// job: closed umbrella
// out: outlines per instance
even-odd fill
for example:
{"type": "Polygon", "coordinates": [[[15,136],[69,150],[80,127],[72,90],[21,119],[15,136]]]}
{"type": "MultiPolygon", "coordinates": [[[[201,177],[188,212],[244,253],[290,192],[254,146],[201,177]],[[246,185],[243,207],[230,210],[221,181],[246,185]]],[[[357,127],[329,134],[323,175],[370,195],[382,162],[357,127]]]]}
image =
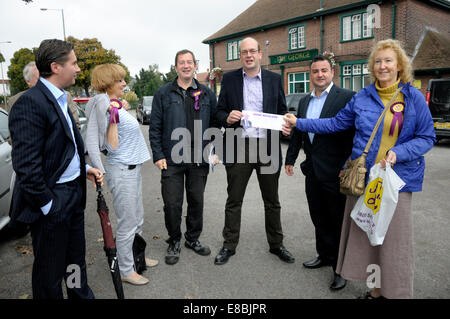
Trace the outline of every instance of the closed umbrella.
{"type": "Polygon", "coordinates": [[[111,273],[114,286],[118,299],[124,299],[123,288],[120,273],[117,257],[117,251],[113,235],[110,221],[109,216],[109,210],[106,204],[104,197],[102,193],[102,189],[99,183],[95,183],[97,184],[97,191],[98,195],[97,200],[97,212],[100,218],[103,235],[104,243],[104,250],[106,254],[110,271],[111,273]]]}

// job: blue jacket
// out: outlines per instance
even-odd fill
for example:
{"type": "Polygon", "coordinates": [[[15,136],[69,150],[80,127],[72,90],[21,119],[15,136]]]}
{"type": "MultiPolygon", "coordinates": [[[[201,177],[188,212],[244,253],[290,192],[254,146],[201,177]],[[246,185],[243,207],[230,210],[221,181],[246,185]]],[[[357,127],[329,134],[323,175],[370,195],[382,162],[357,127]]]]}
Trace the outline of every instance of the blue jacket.
{"type": "MultiPolygon", "coordinates": [[[[394,170],[407,185],[400,191],[407,192],[421,191],[422,187],[425,165],[423,155],[432,148],[436,140],[433,122],[428,106],[422,94],[408,83],[405,85],[400,83],[405,102],[405,106],[403,126],[397,141],[392,150],[396,153],[397,159],[394,170]]],[[[361,156],[376,123],[384,108],[383,104],[375,88],[375,83],[363,89],[353,97],[341,111],[333,118],[313,120],[307,119],[298,119],[296,125],[299,130],[323,134],[338,132],[355,126],[356,130],[354,138],[351,158],[355,159],[361,156]]],[[[382,122],[376,134],[366,159],[366,167],[369,171],[374,164],[380,144],[383,128],[382,122]]],[[[366,173],[366,180],[370,174],[366,173]]]]}

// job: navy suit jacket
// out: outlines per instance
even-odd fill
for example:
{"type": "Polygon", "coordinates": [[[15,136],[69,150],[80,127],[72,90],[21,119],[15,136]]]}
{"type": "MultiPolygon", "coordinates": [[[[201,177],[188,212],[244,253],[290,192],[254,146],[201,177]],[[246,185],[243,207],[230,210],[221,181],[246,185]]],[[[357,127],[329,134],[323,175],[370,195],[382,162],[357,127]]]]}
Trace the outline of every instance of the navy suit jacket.
{"type": "MultiPolygon", "coordinates": [[[[53,191],[54,186],[68,166],[75,153],[75,147],[70,129],[66,119],[58,103],[52,94],[42,82],[38,81],[35,87],[28,90],[16,101],[9,117],[9,126],[12,143],[12,161],[14,170],[16,174],[16,181],[13,193],[12,206],[10,214],[12,225],[16,221],[27,223],[32,223],[43,215],[41,208],[55,198],[53,191]]],[[[72,122],[76,144],[80,158],[80,175],[83,179],[82,201],[84,210],[86,198],[86,184],[84,180],[86,173],[83,141],[70,110],[68,113],[72,122]]],[[[55,200],[52,206],[56,205],[55,200]]]]}
{"type": "MultiPolygon", "coordinates": [[[[314,134],[313,144],[311,143],[307,132],[302,132],[293,127],[294,132],[291,138],[286,157],[285,165],[294,165],[300,149],[303,146],[306,156],[305,161],[301,163],[301,168],[304,175],[313,174],[321,181],[337,181],[339,172],[350,155],[353,144],[354,128],[342,132],[330,134],[314,134]]],[[[334,117],[352,98],[355,92],[338,87],[334,83],[327,97],[319,118],[327,118],[334,117]]],[[[309,94],[301,99],[299,102],[297,118],[306,118],[308,106],[312,96],[309,94]]]]}
{"type": "MultiPolygon", "coordinates": [[[[216,119],[224,128],[236,128],[241,127],[240,121],[230,125],[225,121],[231,111],[236,110],[243,111],[243,68],[224,73],[219,98],[217,106],[216,119]]],[[[279,74],[261,68],[262,87],[263,95],[263,112],[268,113],[284,115],[287,111],[286,102],[281,77],[279,74]]],[[[267,131],[268,146],[267,155],[271,155],[271,134],[279,134],[279,131],[267,131]]],[[[226,134],[224,134],[224,150],[223,161],[225,165],[229,165],[226,160],[226,134]]],[[[236,163],[237,157],[236,147],[237,145],[237,139],[235,136],[234,147],[234,163],[236,163]]],[[[281,148],[278,144],[279,152],[279,166],[281,167],[282,163],[281,148]]]]}

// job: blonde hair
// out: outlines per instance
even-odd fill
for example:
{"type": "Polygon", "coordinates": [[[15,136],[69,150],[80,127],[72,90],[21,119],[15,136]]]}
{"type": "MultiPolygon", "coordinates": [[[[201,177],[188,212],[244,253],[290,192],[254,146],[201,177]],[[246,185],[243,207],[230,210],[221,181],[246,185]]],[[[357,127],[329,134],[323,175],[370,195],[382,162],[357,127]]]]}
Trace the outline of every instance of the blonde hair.
{"type": "Polygon", "coordinates": [[[375,60],[375,56],[378,51],[388,49],[392,49],[396,53],[399,72],[398,76],[401,82],[405,84],[413,81],[413,76],[412,65],[410,60],[402,46],[402,44],[397,40],[390,39],[386,39],[377,42],[372,49],[369,58],[369,69],[373,82],[376,79],[374,70],[375,60]]]}
{"type": "Polygon", "coordinates": [[[115,64],[104,64],[94,67],[91,77],[91,85],[93,89],[99,92],[104,93],[111,89],[115,82],[124,78],[126,74],[124,68],[119,65],[115,64]]]}

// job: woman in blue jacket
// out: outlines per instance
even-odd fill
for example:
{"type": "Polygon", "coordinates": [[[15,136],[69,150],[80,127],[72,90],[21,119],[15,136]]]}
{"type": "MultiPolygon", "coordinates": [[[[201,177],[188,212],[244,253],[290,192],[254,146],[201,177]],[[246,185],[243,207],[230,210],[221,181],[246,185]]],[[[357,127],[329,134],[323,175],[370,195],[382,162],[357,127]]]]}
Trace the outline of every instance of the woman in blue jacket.
{"type": "Polygon", "coordinates": [[[388,298],[413,298],[413,277],[414,273],[412,221],[411,205],[413,192],[421,191],[425,166],[423,155],[430,150],[436,141],[432,117],[423,95],[409,83],[413,80],[411,63],[400,43],[395,40],[390,39],[377,42],[369,56],[369,70],[375,81],[355,95],[349,103],[334,118],[313,120],[307,119],[298,119],[292,115],[286,115],[286,119],[299,130],[323,134],[327,134],[345,130],[353,126],[356,128],[351,158],[355,159],[361,156],[379,117],[397,89],[401,87],[400,92],[389,107],[384,119],[376,134],[366,160],[368,172],[373,165],[380,162],[382,166],[389,162],[397,174],[407,185],[400,190],[397,207],[382,246],[371,246],[365,232],[356,225],[349,215],[359,197],[347,196],[345,216],[342,229],[337,271],[345,280],[366,281],[368,274],[368,265],[378,265],[381,271],[381,285],[361,297],[365,299],[388,298]]]}

